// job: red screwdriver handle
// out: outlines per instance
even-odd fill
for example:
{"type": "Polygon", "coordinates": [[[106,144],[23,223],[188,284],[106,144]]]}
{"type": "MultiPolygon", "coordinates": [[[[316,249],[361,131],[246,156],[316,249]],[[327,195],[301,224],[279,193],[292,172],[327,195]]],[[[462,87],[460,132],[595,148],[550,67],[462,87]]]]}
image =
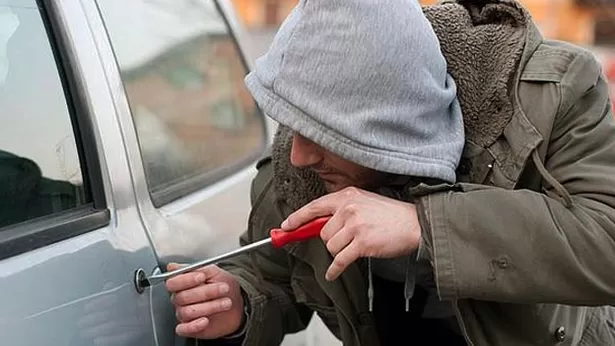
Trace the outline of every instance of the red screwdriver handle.
{"type": "Polygon", "coordinates": [[[288,244],[295,242],[300,242],[319,237],[322,229],[331,217],[322,217],[313,220],[292,231],[284,231],[280,229],[274,229],[270,231],[271,241],[274,248],[280,248],[288,244]]]}

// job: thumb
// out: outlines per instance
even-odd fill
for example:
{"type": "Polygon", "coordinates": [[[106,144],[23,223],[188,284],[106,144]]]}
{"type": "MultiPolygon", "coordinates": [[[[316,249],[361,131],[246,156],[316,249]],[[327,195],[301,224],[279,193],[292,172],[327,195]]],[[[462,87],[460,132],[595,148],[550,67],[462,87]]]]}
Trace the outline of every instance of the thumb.
{"type": "Polygon", "coordinates": [[[180,266],[180,264],[172,262],[167,265],[167,271],[173,271],[179,269],[185,265],[181,264],[180,266]]]}

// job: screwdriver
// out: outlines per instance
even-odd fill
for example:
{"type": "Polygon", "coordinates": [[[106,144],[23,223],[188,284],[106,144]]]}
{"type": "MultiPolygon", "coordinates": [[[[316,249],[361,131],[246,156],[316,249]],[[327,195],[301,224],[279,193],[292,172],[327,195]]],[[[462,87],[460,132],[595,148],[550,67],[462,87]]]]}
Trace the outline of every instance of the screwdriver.
{"type": "Polygon", "coordinates": [[[270,237],[239,248],[224,254],[198,262],[189,265],[170,272],[159,273],[146,278],[143,271],[138,271],[135,284],[138,290],[140,290],[178,275],[212,264],[240,255],[271,244],[274,248],[278,249],[291,243],[302,242],[314,238],[319,237],[322,229],[328,221],[330,217],[322,217],[313,220],[292,231],[285,231],[279,228],[270,230],[270,237]]]}

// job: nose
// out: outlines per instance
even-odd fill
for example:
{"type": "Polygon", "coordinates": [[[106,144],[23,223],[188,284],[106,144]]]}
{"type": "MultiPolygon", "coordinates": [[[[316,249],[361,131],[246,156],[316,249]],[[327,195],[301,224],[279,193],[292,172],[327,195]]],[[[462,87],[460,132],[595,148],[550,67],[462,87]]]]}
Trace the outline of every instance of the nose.
{"type": "Polygon", "coordinates": [[[300,135],[295,133],[293,137],[291,152],[290,157],[291,164],[296,167],[308,167],[313,166],[321,162],[323,158],[322,155],[320,146],[308,139],[300,135]]]}

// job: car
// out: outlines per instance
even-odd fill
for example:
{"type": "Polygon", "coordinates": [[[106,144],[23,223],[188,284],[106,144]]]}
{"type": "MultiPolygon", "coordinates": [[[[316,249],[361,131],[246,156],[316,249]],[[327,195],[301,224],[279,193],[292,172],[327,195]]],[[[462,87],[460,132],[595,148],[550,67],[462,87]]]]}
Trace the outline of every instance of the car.
{"type": "Polygon", "coordinates": [[[0,338],[2,345],[40,345],[69,346],[102,345],[186,345],[195,342],[175,336],[176,316],[163,283],[141,291],[135,287],[134,276],[139,268],[150,274],[172,261],[189,262],[217,255],[238,247],[238,235],[245,230],[250,209],[250,183],[256,172],[255,163],[270,144],[272,130],[242,83],[250,67],[241,50],[240,29],[229,2],[209,0],[0,0],[0,338]]]}

